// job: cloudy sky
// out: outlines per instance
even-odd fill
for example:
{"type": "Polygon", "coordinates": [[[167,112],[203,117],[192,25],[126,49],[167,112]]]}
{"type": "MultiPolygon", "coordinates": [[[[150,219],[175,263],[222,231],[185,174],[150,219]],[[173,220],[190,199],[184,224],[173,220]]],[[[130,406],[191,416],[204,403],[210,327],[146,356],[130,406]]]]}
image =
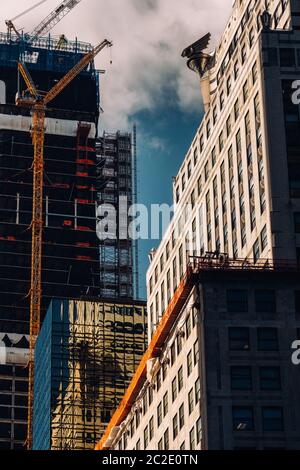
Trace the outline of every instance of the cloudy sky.
{"type": "MultiPolygon", "coordinates": [[[[171,203],[172,181],[202,117],[202,104],[196,75],[188,70],[181,55],[183,49],[209,31],[212,33],[212,47],[216,44],[230,13],[232,0],[81,0],[80,4],[59,24],[54,28],[53,35],[65,34],[70,40],[77,36],[80,40],[96,44],[106,38],[114,42],[113,50],[105,50],[97,57],[97,67],[107,69],[101,81],[102,107],[104,111],[100,127],[108,131],[121,130],[130,130],[134,122],[138,125],[138,155],[139,201],[148,205],[152,203],[171,203]]],[[[59,0],[48,0],[42,6],[16,21],[16,26],[28,32],[53,9],[59,4],[59,0]]],[[[38,0],[1,0],[1,19],[5,28],[4,20],[12,18],[31,5],[36,4],[38,0]]],[[[141,242],[141,284],[143,289],[145,273],[147,266],[147,252],[153,246],[157,245],[158,241],[141,242]]]]}

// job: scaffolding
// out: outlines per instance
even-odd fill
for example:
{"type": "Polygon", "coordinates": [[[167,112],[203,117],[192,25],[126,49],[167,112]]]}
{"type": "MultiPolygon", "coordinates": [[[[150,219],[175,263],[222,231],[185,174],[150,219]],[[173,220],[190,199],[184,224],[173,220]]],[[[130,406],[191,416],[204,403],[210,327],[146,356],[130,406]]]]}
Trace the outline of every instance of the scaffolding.
{"type": "Polygon", "coordinates": [[[97,162],[97,193],[98,205],[109,205],[114,207],[117,215],[117,219],[116,232],[112,234],[100,242],[100,295],[106,298],[114,299],[119,298],[133,298],[133,244],[128,235],[128,228],[129,220],[127,214],[127,210],[133,202],[132,171],[133,164],[132,159],[132,154],[131,135],[127,133],[119,133],[113,134],[104,132],[103,136],[99,138],[96,144],[97,162]],[[120,197],[126,198],[126,215],[120,210],[120,197]]]}

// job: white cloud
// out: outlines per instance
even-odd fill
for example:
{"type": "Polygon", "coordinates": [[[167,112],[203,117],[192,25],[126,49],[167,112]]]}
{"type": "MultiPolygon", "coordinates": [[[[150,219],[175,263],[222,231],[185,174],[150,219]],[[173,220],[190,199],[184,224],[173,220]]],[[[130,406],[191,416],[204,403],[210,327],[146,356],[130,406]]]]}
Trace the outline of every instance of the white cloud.
{"type": "MultiPolygon", "coordinates": [[[[102,93],[102,106],[105,111],[102,117],[102,125],[110,131],[118,128],[127,129],[129,116],[139,111],[147,109],[152,110],[165,103],[167,92],[171,91],[181,109],[190,112],[197,112],[201,105],[199,84],[196,76],[186,68],[185,61],[181,57],[182,49],[209,31],[213,34],[212,47],[217,40],[229,14],[232,0],[83,0],[55,29],[53,34],[65,33],[70,39],[77,35],[79,39],[96,44],[106,37],[114,42],[112,54],[114,64],[110,65],[110,51],[103,51],[97,59],[97,66],[108,70],[101,79],[102,93]]],[[[16,22],[19,27],[23,27],[28,31],[58,4],[58,0],[49,0],[43,6],[16,22]]],[[[33,4],[35,0],[23,0],[21,9],[19,0],[12,0],[1,6],[2,19],[11,18],[24,9],[33,4]]]]}

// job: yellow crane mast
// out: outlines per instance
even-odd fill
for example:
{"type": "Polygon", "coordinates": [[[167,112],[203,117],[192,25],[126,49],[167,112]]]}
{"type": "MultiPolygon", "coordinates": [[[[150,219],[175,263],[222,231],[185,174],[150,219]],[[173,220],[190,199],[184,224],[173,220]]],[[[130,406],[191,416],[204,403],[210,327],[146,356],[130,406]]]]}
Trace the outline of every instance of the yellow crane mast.
{"type": "Polygon", "coordinates": [[[30,344],[29,367],[28,404],[28,414],[27,447],[30,451],[32,447],[33,396],[34,380],[34,349],[37,336],[40,330],[41,283],[42,256],[43,200],[44,147],[45,123],[45,114],[47,105],[59,95],[73,80],[106,46],[111,47],[112,43],[108,40],[104,40],[89,53],[84,56],[48,93],[42,94],[37,91],[31,76],[24,63],[20,62],[18,68],[28,88],[22,97],[17,96],[17,105],[29,107],[32,109],[32,126],[31,133],[34,150],[33,169],[33,195],[32,218],[32,249],[31,272],[30,311],[30,344]]]}

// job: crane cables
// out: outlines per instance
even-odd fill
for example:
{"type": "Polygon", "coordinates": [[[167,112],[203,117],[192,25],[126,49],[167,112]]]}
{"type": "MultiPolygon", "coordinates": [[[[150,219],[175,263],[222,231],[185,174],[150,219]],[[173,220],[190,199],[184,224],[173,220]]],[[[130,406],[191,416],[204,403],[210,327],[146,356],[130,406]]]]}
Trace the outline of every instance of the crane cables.
{"type": "Polygon", "coordinates": [[[12,22],[15,21],[28,13],[32,11],[41,5],[47,2],[49,0],[42,0],[32,6],[28,8],[24,11],[13,18],[11,20],[12,22]]]}

